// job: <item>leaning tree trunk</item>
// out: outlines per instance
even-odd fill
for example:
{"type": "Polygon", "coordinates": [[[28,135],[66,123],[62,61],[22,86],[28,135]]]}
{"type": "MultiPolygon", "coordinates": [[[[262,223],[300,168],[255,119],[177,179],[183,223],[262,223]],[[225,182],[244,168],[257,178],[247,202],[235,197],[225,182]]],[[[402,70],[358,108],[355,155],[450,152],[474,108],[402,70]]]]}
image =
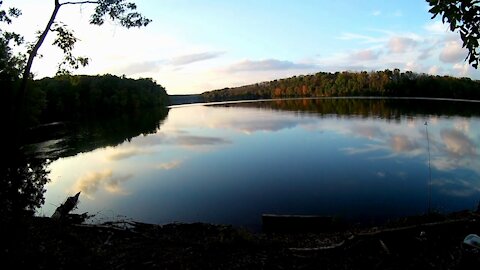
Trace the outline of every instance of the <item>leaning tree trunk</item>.
{"type": "Polygon", "coordinates": [[[16,121],[21,121],[22,119],[24,108],[28,82],[30,77],[31,68],[33,63],[33,61],[37,54],[39,49],[43,43],[47,35],[50,30],[53,23],[61,6],[59,0],[55,0],[55,4],[54,9],[48,22],[44,30],[36,43],[29,53],[29,55],[23,74],[17,94],[16,107],[15,114],[17,118],[16,121]]]}

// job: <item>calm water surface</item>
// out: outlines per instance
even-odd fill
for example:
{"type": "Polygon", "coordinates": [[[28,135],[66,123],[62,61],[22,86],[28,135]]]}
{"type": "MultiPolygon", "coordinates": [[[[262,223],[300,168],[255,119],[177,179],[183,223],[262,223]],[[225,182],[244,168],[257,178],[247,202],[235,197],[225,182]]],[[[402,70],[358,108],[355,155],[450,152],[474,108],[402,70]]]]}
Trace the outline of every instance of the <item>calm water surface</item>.
{"type": "Polygon", "coordinates": [[[261,213],[330,215],[369,222],[397,216],[425,213],[430,196],[432,209],[445,212],[475,207],[480,197],[480,123],[479,112],[464,107],[477,108],[479,104],[460,102],[433,101],[356,100],[297,100],[170,108],[167,118],[159,123],[155,133],[137,136],[115,146],[100,147],[95,150],[57,159],[49,165],[51,182],[46,185],[46,204],[37,212],[48,215],[69,195],[82,191],[78,212],[97,214],[97,219],[115,220],[119,215],[150,223],[187,222],[202,222],[223,223],[259,228],[261,213]],[[430,147],[431,181],[429,175],[429,160],[428,147],[430,147]]]}

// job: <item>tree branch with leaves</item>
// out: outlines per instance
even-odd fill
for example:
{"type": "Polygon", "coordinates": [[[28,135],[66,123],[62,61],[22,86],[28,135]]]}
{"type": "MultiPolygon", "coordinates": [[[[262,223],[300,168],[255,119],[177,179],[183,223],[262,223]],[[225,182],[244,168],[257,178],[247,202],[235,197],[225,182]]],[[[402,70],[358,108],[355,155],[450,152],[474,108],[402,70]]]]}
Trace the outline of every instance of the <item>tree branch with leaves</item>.
{"type": "Polygon", "coordinates": [[[433,14],[432,19],[441,14],[443,23],[448,23],[451,31],[458,31],[463,42],[463,47],[467,49],[468,53],[465,59],[467,61],[475,68],[477,68],[480,60],[479,42],[480,34],[480,0],[426,0],[432,8],[428,11],[433,14]]]}
{"type": "MultiPolygon", "coordinates": [[[[124,0],[109,0],[87,1],[76,1],[60,2],[60,0],[54,0],[54,8],[45,28],[38,37],[38,39],[28,51],[28,58],[26,62],[17,95],[17,100],[16,104],[18,113],[22,111],[28,82],[31,77],[31,70],[34,60],[37,55],[39,50],[47,36],[51,32],[57,33],[53,44],[59,47],[64,52],[64,57],[62,61],[59,65],[59,72],[64,73],[68,72],[70,68],[77,69],[81,66],[85,66],[89,64],[89,59],[85,57],[75,57],[72,52],[75,45],[78,40],[74,35],[73,31],[69,30],[65,24],[55,21],[60,8],[67,5],[80,5],[87,4],[96,5],[93,13],[91,16],[89,23],[95,25],[102,25],[106,20],[110,20],[114,22],[119,22],[121,26],[128,28],[135,27],[145,27],[152,21],[136,11],[137,7],[134,3],[127,2],[124,0]]],[[[19,15],[20,10],[13,10],[12,15],[19,15]]],[[[2,18],[8,18],[1,14],[2,18]]]]}

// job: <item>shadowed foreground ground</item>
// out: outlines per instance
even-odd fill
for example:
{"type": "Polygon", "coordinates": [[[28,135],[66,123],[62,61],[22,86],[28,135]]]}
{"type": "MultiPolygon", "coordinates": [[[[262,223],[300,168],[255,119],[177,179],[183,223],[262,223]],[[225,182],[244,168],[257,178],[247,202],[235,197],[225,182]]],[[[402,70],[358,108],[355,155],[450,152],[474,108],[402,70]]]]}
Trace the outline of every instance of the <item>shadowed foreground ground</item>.
{"type": "Polygon", "coordinates": [[[466,235],[473,233],[480,234],[479,214],[469,212],[462,212],[444,216],[416,217],[396,221],[381,227],[357,229],[353,228],[340,232],[324,233],[253,233],[227,226],[196,223],[192,224],[181,224],[155,225],[131,222],[106,223],[101,225],[76,225],[60,223],[49,218],[25,218],[20,221],[3,223],[1,254],[3,258],[2,269],[477,269],[480,265],[480,253],[475,254],[466,250],[462,242],[466,235]]]}

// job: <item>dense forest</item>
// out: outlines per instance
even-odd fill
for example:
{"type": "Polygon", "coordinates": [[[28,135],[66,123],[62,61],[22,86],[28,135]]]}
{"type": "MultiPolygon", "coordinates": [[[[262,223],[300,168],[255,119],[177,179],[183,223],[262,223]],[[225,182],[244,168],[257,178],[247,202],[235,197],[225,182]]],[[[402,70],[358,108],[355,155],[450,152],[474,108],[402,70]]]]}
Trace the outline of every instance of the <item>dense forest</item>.
{"type": "Polygon", "coordinates": [[[480,81],[476,81],[469,78],[458,78],[447,76],[437,76],[415,73],[410,71],[402,72],[398,69],[392,70],[381,71],[364,72],[352,72],[346,71],[333,73],[321,72],[310,75],[297,76],[233,88],[228,88],[206,92],[201,95],[207,101],[241,100],[248,99],[277,98],[310,97],[364,96],[409,97],[430,97],[441,98],[474,99],[480,100],[480,81]]]}
{"type": "MultiPolygon", "coordinates": [[[[151,79],[131,79],[107,74],[102,76],[70,75],[64,75],[32,81],[30,87],[26,100],[24,126],[30,126],[47,122],[67,120],[76,120],[85,118],[96,117],[99,115],[112,115],[122,113],[134,113],[140,110],[157,107],[163,107],[169,104],[167,93],[164,88],[156,83],[151,79]]],[[[12,105],[13,101],[9,101],[13,95],[4,95],[1,100],[12,105]]]]}
{"type": "Polygon", "coordinates": [[[124,112],[134,112],[144,108],[151,108],[168,105],[168,97],[164,88],[156,83],[151,79],[131,79],[112,75],[94,76],[67,76],[69,75],[42,79],[35,82],[35,87],[44,91],[45,95],[45,108],[42,117],[49,119],[57,119],[60,117],[66,117],[70,118],[74,117],[124,112]]]}

